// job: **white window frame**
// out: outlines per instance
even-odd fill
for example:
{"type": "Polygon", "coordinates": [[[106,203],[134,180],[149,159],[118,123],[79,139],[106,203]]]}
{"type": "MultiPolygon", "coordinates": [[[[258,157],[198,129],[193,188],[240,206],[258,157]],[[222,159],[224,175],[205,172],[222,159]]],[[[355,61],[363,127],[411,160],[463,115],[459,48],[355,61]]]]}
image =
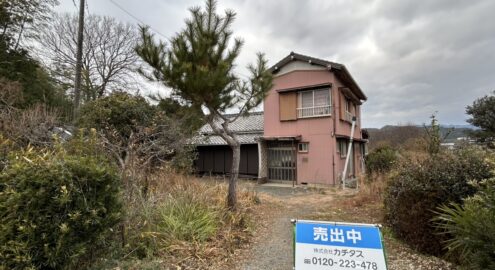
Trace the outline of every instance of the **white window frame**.
{"type": "Polygon", "coordinates": [[[349,142],[344,139],[338,139],[337,142],[340,155],[341,158],[343,158],[347,157],[348,143],[349,142]]]}
{"type": "Polygon", "coordinates": [[[308,153],[309,151],[309,143],[307,142],[302,142],[298,143],[298,152],[301,153],[308,153]]]}
{"type": "Polygon", "coordinates": [[[352,114],[350,111],[350,107],[352,106],[352,101],[346,97],[345,100],[345,120],[349,122],[352,122],[353,115],[352,114]]]}
{"type": "Polygon", "coordinates": [[[298,97],[297,118],[303,118],[322,117],[331,116],[332,101],[331,88],[320,88],[322,89],[306,90],[297,92],[298,97]],[[319,106],[315,106],[315,91],[327,91],[328,95],[328,105],[319,106]],[[302,107],[302,94],[310,92],[312,93],[312,107],[302,107]]]}

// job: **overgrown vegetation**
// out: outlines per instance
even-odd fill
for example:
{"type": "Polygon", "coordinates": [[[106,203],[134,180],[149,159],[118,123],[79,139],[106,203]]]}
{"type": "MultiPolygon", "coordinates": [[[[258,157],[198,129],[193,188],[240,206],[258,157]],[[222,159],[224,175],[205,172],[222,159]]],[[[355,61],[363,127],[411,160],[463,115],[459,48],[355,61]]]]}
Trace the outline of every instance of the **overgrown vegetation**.
{"type": "Polygon", "coordinates": [[[228,263],[232,260],[231,255],[249,241],[252,225],[251,219],[257,196],[252,192],[241,190],[239,194],[239,209],[235,212],[230,212],[226,205],[227,185],[214,179],[197,179],[167,171],[160,171],[150,176],[150,192],[145,196],[137,186],[126,191],[125,200],[128,211],[125,226],[125,238],[124,247],[116,246],[113,258],[100,260],[97,268],[108,268],[117,266],[131,268],[139,268],[145,265],[153,265],[153,268],[166,269],[173,267],[180,267],[187,269],[203,269],[228,263]],[[155,266],[156,259],[163,261],[155,266]]]}
{"type": "Polygon", "coordinates": [[[466,269],[495,269],[495,230],[495,178],[493,178],[476,184],[478,192],[474,195],[465,199],[462,204],[456,203],[452,203],[449,205],[444,205],[439,208],[439,216],[435,218],[436,223],[442,234],[446,234],[449,239],[445,241],[446,247],[450,254],[455,256],[460,255],[460,260],[466,269]]]}
{"type": "Polygon", "coordinates": [[[390,146],[388,145],[382,145],[371,151],[366,157],[365,163],[366,165],[366,170],[367,174],[371,175],[376,174],[381,174],[388,173],[393,167],[397,159],[398,152],[390,146]]]}
{"type": "MultiPolygon", "coordinates": [[[[105,246],[122,215],[120,191],[120,179],[116,169],[105,157],[94,152],[81,149],[71,153],[58,145],[53,149],[39,149],[30,148],[10,153],[6,165],[0,174],[0,268],[11,269],[62,269],[83,267],[97,250],[105,246]],[[84,151],[85,155],[79,155],[77,151],[84,151]]],[[[92,141],[87,139],[82,145],[91,147],[92,141]]]]}
{"type": "Polygon", "coordinates": [[[404,240],[417,249],[430,254],[437,255],[443,254],[442,241],[447,240],[443,236],[437,235],[431,219],[435,216],[434,212],[438,206],[452,202],[459,203],[465,198],[474,194],[476,190],[470,185],[468,181],[481,181],[490,177],[492,168],[485,163],[486,155],[483,151],[469,148],[459,150],[453,153],[446,152],[441,155],[431,156],[424,160],[418,161],[409,160],[402,162],[387,187],[385,199],[385,217],[386,221],[396,236],[404,240]]]}
{"type": "Polygon", "coordinates": [[[435,211],[439,206],[452,203],[460,203],[466,198],[473,195],[476,191],[471,182],[478,183],[493,176],[493,166],[486,162],[490,154],[479,147],[473,146],[467,146],[450,151],[441,148],[440,144],[441,138],[439,126],[434,116],[432,116],[431,126],[426,127],[426,138],[425,142],[427,155],[413,156],[404,156],[399,162],[396,170],[389,176],[390,180],[385,191],[385,220],[395,235],[420,251],[435,255],[440,255],[444,254],[443,242],[448,240],[450,236],[445,234],[438,234],[432,220],[436,216],[435,211]]]}

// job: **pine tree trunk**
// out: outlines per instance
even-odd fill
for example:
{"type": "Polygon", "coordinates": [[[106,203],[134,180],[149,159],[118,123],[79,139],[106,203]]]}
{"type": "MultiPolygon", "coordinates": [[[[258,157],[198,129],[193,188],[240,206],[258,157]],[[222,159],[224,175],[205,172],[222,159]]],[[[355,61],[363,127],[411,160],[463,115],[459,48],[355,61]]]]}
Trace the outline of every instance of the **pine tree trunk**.
{"type": "Polygon", "coordinates": [[[231,147],[233,154],[231,172],[229,181],[228,194],[227,200],[228,206],[230,210],[235,210],[237,202],[237,182],[239,173],[240,155],[240,145],[237,141],[235,144],[231,145],[231,147]]]}

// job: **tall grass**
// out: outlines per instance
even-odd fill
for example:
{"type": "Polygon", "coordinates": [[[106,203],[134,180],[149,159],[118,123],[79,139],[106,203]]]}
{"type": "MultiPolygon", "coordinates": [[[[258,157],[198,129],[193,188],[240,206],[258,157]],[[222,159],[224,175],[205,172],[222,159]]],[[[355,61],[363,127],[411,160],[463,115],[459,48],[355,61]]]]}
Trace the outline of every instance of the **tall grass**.
{"type": "Polygon", "coordinates": [[[168,197],[162,204],[158,206],[158,213],[156,230],[164,240],[175,241],[183,241],[202,242],[212,237],[217,231],[219,226],[218,217],[219,214],[217,210],[206,205],[192,196],[188,193],[179,193],[168,197]]]}
{"type": "MultiPolygon", "coordinates": [[[[238,192],[239,208],[234,213],[228,210],[226,200],[228,190],[225,181],[205,178],[199,179],[191,176],[174,173],[168,170],[161,170],[150,175],[142,175],[149,184],[145,194],[137,183],[128,188],[126,199],[127,218],[123,232],[124,243],[122,259],[142,261],[159,258],[165,259],[170,265],[188,268],[206,268],[205,264],[210,264],[216,261],[228,259],[230,254],[249,241],[252,226],[251,217],[256,200],[256,195],[252,192],[240,188],[238,192]]],[[[131,182],[138,183],[143,182],[139,179],[131,182]]]]}

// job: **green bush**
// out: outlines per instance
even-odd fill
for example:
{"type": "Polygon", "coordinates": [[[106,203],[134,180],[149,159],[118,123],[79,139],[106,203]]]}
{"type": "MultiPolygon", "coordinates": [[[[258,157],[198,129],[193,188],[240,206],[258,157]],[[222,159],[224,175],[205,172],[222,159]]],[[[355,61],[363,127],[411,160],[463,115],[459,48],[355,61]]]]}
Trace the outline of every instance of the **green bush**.
{"type": "Polygon", "coordinates": [[[435,255],[443,254],[442,241],[446,240],[445,235],[436,234],[435,227],[431,220],[435,216],[434,212],[438,206],[452,202],[459,203],[465,198],[474,194],[476,190],[468,181],[477,182],[492,177],[491,166],[485,161],[486,153],[471,147],[453,152],[447,152],[430,156],[422,161],[403,160],[399,165],[396,173],[392,178],[386,190],[385,199],[385,219],[396,236],[404,240],[409,244],[420,251],[435,255]]]}
{"type": "Polygon", "coordinates": [[[395,150],[389,146],[385,145],[377,148],[370,152],[366,157],[366,169],[368,174],[381,173],[385,173],[390,171],[395,163],[397,159],[397,154],[395,150]]]}
{"type": "Polygon", "coordinates": [[[469,269],[476,269],[480,270],[489,269],[495,269],[495,178],[482,183],[479,191],[473,196],[466,199],[463,205],[454,203],[449,206],[445,205],[439,208],[440,214],[435,220],[442,233],[450,237],[445,243],[448,250],[454,254],[460,254],[460,261],[469,269]]]}
{"type": "Polygon", "coordinates": [[[147,126],[151,125],[156,110],[141,96],[136,96],[126,93],[117,92],[108,96],[88,103],[81,107],[80,115],[85,116],[78,119],[78,126],[84,128],[95,128],[98,130],[110,130],[118,139],[128,139],[132,134],[137,132],[138,127],[147,126]]]}
{"type": "Polygon", "coordinates": [[[0,269],[79,269],[89,256],[94,256],[96,249],[101,248],[112,232],[112,227],[118,223],[121,217],[120,180],[117,171],[103,157],[89,155],[81,156],[65,152],[60,146],[53,150],[39,150],[29,149],[11,154],[6,167],[0,174],[0,269]]]}

